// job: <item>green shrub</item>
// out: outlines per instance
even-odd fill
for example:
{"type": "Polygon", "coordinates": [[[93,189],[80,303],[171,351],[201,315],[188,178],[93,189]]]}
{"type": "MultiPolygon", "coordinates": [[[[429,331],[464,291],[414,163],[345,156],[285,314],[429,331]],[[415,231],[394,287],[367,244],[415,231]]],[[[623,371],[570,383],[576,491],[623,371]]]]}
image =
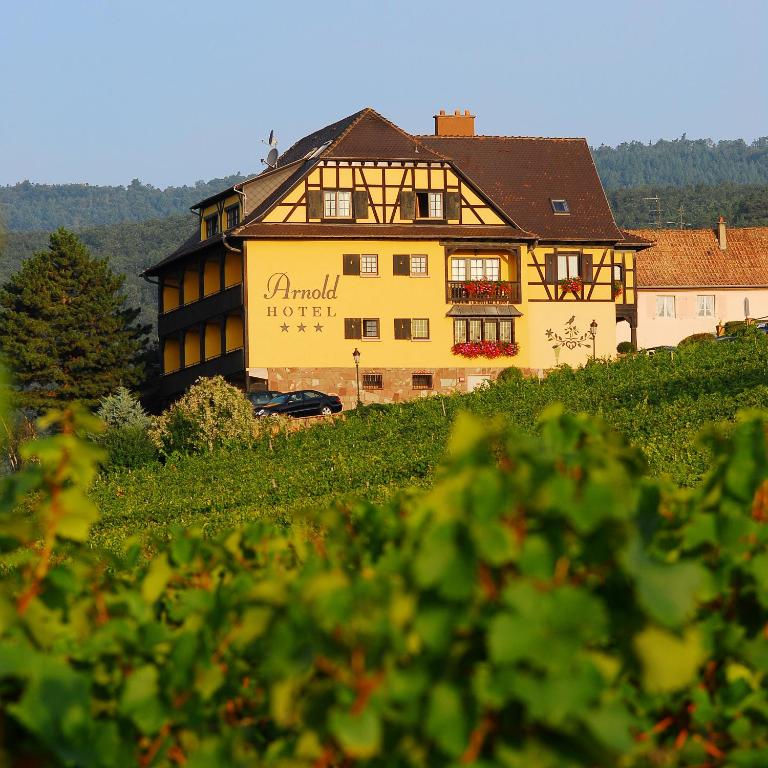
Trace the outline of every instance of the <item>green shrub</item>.
{"type": "Polygon", "coordinates": [[[636,346],[632,342],[628,341],[621,341],[617,346],[617,352],[620,354],[628,354],[636,351],[636,346]]]}
{"type": "Polygon", "coordinates": [[[138,542],[113,557],[89,545],[88,532],[98,513],[85,496],[99,457],[74,437],[73,425],[63,416],[53,436],[25,445],[25,456],[36,464],[5,480],[0,497],[0,531],[4,549],[26,559],[25,567],[7,570],[0,581],[0,712],[3,722],[0,758],[3,764],[98,768],[196,766],[413,768],[444,766],[569,768],[763,766],[768,753],[766,627],[768,620],[768,450],[764,417],[747,413],[725,429],[711,427],[704,438],[712,457],[704,482],[686,490],[647,476],[642,455],[591,415],[569,415],[556,405],[541,414],[535,435],[472,416],[457,420],[435,488],[383,503],[306,510],[313,526],[288,528],[265,523],[231,530],[211,541],[180,527],[145,560],[138,542]],[[29,497],[35,515],[19,526],[16,504],[29,497]]]}
{"type": "Polygon", "coordinates": [[[113,394],[102,399],[96,412],[109,428],[119,428],[127,426],[140,426],[146,429],[150,427],[151,419],[141,405],[137,397],[126,388],[121,386],[113,394]]]}
{"type": "Polygon", "coordinates": [[[716,337],[711,333],[696,333],[686,337],[679,342],[678,346],[682,346],[692,344],[708,341],[712,341],[716,337]]]}
{"type": "Polygon", "coordinates": [[[725,322],[724,326],[725,330],[725,335],[731,335],[742,328],[746,327],[745,321],[741,320],[737,321],[729,321],[725,322]]]}
{"type": "Polygon", "coordinates": [[[226,382],[222,376],[201,378],[177,401],[154,421],[148,433],[159,451],[166,455],[176,452],[186,453],[209,452],[215,449],[251,445],[260,430],[251,404],[242,391],[226,382]]]}
{"type": "Polygon", "coordinates": [[[151,464],[159,459],[158,449],[150,437],[147,429],[140,424],[131,424],[120,427],[108,428],[98,441],[107,453],[109,467],[133,469],[151,464]]]}
{"type": "Polygon", "coordinates": [[[513,366],[504,369],[499,373],[494,383],[509,384],[520,382],[525,378],[521,369],[513,366]]]}

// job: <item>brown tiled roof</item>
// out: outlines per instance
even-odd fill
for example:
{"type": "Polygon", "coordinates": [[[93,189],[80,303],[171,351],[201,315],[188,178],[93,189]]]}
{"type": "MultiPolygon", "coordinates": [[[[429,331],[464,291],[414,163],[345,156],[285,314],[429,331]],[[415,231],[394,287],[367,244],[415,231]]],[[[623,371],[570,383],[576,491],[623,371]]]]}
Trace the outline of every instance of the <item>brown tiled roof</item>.
{"type": "Polygon", "coordinates": [[[472,181],[508,216],[521,228],[538,233],[542,239],[573,241],[619,241],[623,237],[615,222],[585,139],[562,139],[492,136],[454,137],[418,136],[420,141],[454,161],[459,169],[472,181]],[[553,213],[551,199],[566,199],[570,212],[566,215],[553,213]]]}
{"type": "Polygon", "coordinates": [[[638,235],[626,230],[621,230],[622,236],[622,240],[617,242],[617,247],[630,246],[644,248],[653,244],[652,240],[641,237],[638,235]]]}
{"type": "Polygon", "coordinates": [[[326,126],[300,139],[281,155],[276,163],[278,167],[303,159],[310,153],[328,143],[337,140],[366,110],[361,110],[332,124],[326,126]]]}
{"type": "Polygon", "coordinates": [[[630,234],[655,241],[653,246],[644,250],[637,257],[636,264],[638,288],[768,287],[768,227],[740,228],[727,227],[726,232],[726,250],[722,251],[719,246],[716,231],[712,229],[682,230],[676,229],[651,229],[629,230],[630,234]]]}
{"type": "Polygon", "coordinates": [[[398,159],[420,161],[433,161],[445,159],[438,153],[429,148],[416,138],[383,117],[373,109],[366,107],[338,138],[321,154],[327,158],[364,159],[398,159]]]}
{"type": "Polygon", "coordinates": [[[238,231],[238,237],[266,239],[275,238],[285,239],[300,238],[327,239],[415,239],[466,240],[477,241],[486,240],[510,242],[523,242],[535,239],[535,235],[530,234],[511,226],[475,226],[403,224],[308,223],[310,224],[296,223],[289,224],[256,222],[245,226],[238,231]]]}

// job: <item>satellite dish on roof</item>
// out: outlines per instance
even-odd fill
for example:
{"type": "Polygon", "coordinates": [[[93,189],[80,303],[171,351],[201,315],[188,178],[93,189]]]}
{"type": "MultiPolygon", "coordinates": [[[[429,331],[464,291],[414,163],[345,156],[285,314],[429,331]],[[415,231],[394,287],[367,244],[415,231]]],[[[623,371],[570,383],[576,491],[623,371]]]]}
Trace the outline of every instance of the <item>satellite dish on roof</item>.
{"type": "Polygon", "coordinates": [[[266,164],[270,168],[275,168],[279,154],[277,147],[277,140],[274,133],[274,130],[270,130],[269,137],[267,142],[262,141],[262,143],[267,143],[270,147],[266,160],[262,158],[262,163],[266,164]]]}
{"type": "Polygon", "coordinates": [[[278,155],[278,151],[276,147],[272,147],[269,151],[266,160],[261,160],[270,168],[275,168],[277,163],[278,155]]]}

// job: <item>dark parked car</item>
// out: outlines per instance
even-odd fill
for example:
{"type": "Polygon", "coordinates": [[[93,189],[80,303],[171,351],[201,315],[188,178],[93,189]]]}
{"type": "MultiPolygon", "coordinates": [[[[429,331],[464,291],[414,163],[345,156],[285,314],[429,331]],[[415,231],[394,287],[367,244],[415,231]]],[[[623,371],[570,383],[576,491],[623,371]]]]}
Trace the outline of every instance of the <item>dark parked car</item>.
{"type": "Polygon", "coordinates": [[[247,393],[247,397],[257,412],[263,405],[268,403],[276,397],[282,394],[280,391],[265,390],[263,391],[255,391],[247,393]]]}
{"type": "Polygon", "coordinates": [[[313,390],[301,390],[279,395],[269,402],[256,410],[256,416],[262,417],[281,414],[293,417],[300,417],[320,415],[329,415],[340,412],[343,408],[339,396],[326,394],[313,390]]]}

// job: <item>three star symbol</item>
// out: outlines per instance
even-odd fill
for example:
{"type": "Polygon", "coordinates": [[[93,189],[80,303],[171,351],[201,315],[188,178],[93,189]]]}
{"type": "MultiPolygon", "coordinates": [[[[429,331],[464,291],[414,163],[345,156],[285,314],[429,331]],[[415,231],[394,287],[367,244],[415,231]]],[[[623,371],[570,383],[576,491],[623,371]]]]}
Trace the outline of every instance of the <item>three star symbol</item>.
{"type": "MultiPolygon", "coordinates": [[[[290,327],[287,323],[280,324],[281,332],[288,332],[290,327]]],[[[299,332],[305,332],[307,327],[305,324],[301,323],[296,326],[299,332]]],[[[324,326],[319,323],[314,325],[315,332],[322,332],[324,326]]]]}

